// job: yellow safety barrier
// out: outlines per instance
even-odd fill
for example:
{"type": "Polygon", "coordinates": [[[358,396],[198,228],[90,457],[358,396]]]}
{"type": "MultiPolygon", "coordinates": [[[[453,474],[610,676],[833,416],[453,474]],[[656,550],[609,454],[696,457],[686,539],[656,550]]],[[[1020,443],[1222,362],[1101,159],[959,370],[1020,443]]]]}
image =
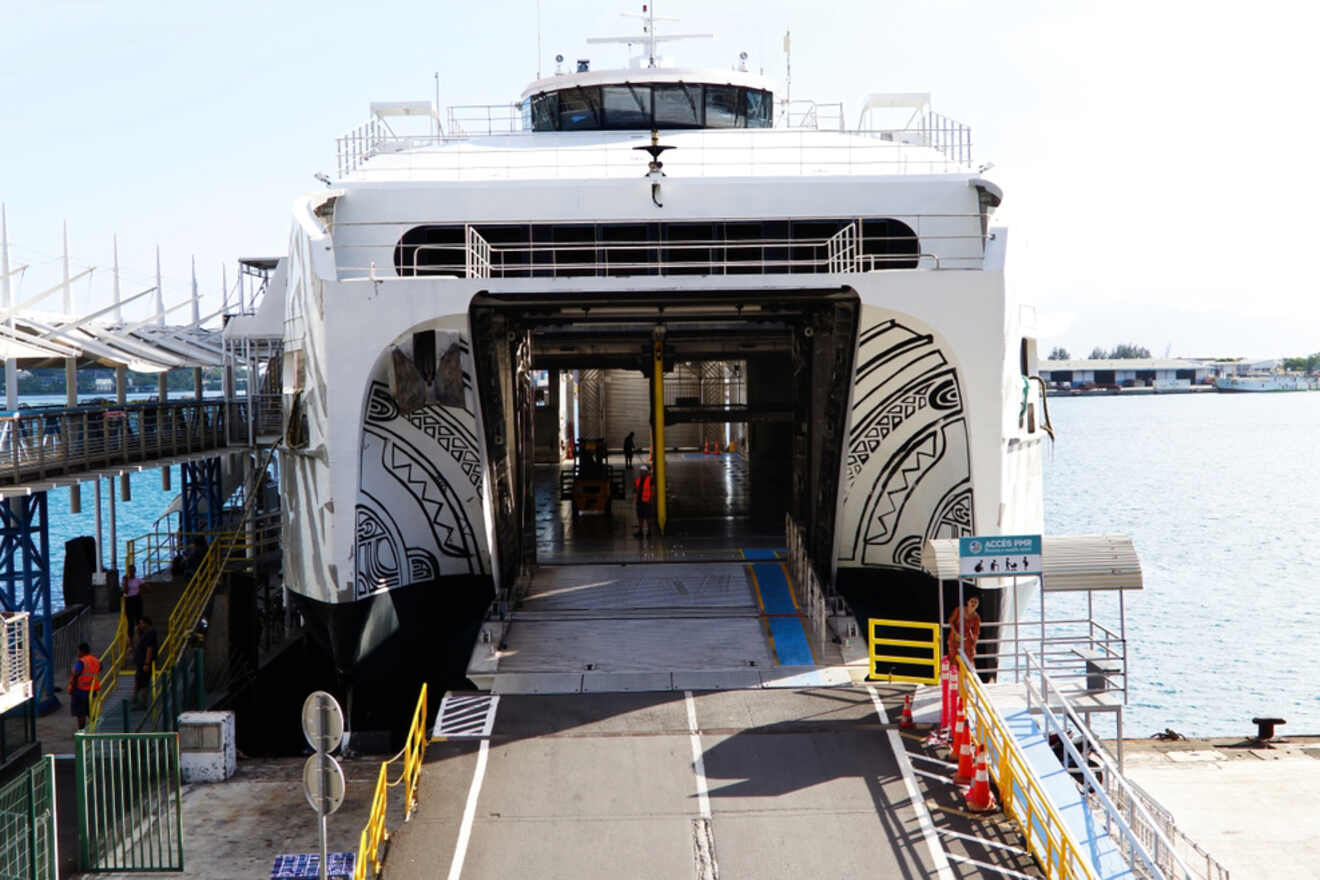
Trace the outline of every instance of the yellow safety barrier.
{"type": "Polygon", "coordinates": [[[957,655],[958,685],[974,740],[987,748],[989,769],[997,784],[1002,810],[1015,821],[1033,855],[1049,880],[1099,880],[1089,860],[1074,839],[1041,785],[1016,739],[992,704],[977,675],[970,669],[964,656],[957,655]]]}
{"type": "Polygon", "coordinates": [[[127,668],[128,653],[131,646],[131,640],[122,601],[121,610],[115,635],[104,653],[100,657],[101,674],[98,683],[98,689],[93,692],[89,701],[88,731],[95,731],[102,712],[104,702],[117,685],[119,676],[123,674],[132,674],[132,670],[127,668]]]}
{"type": "Polygon", "coordinates": [[[932,623],[870,618],[868,622],[868,650],[870,662],[869,680],[884,680],[892,682],[905,682],[923,684],[938,684],[941,663],[940,628],[939,623],[932,623]],[[879,662],[930,667],[932,673],[928,676],[898,675],[879,672],[879,662]],[[915,639],[884,638],[877,636],[877,629],[882,626],[894,628],[917,630],[923,634],[929,634],[929,638],[915,639]],[[921,648],[930,652],[930,656],[911,656],[876,653],[879,646],[921,648]]]}
{"type": "Polygon", "coordinates": [[[383,869],[384,857],[384,846],[389,840],[386,818],[388,803],[388,788],[404,783],[404,822],[408,821],[417,804],[417,788],[428,739],[426,734],[427,706],[427,686],[423,683],[406,738],[403,750],[393,758],[381,764],[373,794],[368,821],[360,835],[358,856],[355,865],[354,880],[366,880],[369,862],[372,877],[379,877],[383,869]],[[400,760],[404,763],[399,778],[392,782],[388,781],[388,766],[400,760]]]}

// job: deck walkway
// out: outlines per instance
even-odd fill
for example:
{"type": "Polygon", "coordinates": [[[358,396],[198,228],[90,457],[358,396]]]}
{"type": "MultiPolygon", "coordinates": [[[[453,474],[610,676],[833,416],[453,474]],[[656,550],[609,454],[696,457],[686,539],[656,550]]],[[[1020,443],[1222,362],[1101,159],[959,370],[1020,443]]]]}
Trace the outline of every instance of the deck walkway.
{"type": "Polygon", "coordinates": [[[113,403],[65,408],[27,408],[0,413],[0,498],[25,494],[94,479],[101,476],[164,466],[208,457],[229,446],[231,427],[242,432],[241,444],[246,444],[246,403],[211,399],[123,404],[113,403]]]}

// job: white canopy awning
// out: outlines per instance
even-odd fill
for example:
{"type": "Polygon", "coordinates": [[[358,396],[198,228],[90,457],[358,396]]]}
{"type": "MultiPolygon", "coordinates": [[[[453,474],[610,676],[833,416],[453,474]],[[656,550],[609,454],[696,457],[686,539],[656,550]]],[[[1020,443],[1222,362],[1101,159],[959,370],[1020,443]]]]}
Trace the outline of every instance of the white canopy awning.
{"type": "MultiPolygon", "coordinates": [[[[1077,536],[1043,536],[1041,541],[1042,557],[1042,588],[1044,592],[1125,590],[1143,588],[1143,578],[1140,562],[1130,537],[1121,535],[1081,535],[1077,536]]],[[[960,578],[959,539],[931,539],[924,543],[922,553],[922,569],[939,580],[956,580],[960,578]]],[[[980,588],[1001,588],[1012,583],[1012,578],[976,578],[980,588]]]]}

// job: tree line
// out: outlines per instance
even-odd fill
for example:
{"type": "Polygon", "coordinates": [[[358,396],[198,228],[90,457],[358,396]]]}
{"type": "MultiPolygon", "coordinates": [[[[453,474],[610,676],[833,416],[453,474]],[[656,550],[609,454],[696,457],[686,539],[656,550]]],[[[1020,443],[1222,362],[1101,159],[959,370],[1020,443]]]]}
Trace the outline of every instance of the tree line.
{"type": "MultiPolygon", "coordinates": [[[[1093,360],[1102,359],[1149,359],[1153,356],[1148,348],[1131,343],[1122,343],[1109,350],[1098,346],[1093,349],[1088,358],[1093,360]]],[[[1071,355],[1067,350],[1059,345],[1052,349],[1048,360],[1071,360],[1071,355]]]]}

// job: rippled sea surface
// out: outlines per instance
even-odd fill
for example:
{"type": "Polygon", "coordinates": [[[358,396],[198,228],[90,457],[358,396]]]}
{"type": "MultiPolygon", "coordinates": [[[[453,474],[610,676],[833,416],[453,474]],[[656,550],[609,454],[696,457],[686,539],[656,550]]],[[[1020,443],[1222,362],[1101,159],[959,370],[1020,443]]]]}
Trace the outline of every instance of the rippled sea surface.
{"type": "MultiPolygon", "coordinates": [[[[1271,714],[1288,720],[1282,734],[1320,734],[1320,589],[1320,392],[1302,393],[1210,394],[1050,399],[1049,408],[1058,441],[1045,455],[1045,521],[1048,534],[1125,533],[1132,537],[1143,564],[1145,589],[1127,594],[1130,690],[1124,735],[1141,738],[1169,726],[1186,735],[1237,735],[1255,731],[1250,717],[1271,714]]],[[[1048,617],[1063,607],[1047,603],[1048,617]]]]}

